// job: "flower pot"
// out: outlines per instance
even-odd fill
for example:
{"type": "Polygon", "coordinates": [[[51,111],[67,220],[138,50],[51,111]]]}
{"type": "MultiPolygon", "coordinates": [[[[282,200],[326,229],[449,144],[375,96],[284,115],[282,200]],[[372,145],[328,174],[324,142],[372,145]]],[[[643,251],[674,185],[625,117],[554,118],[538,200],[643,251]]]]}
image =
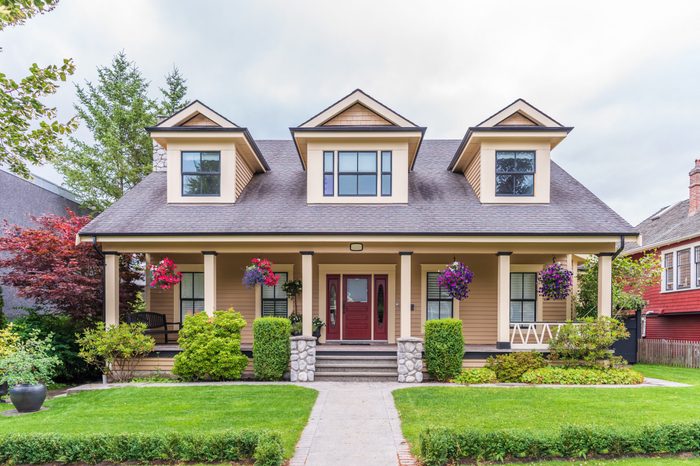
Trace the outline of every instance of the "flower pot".
{"type": "Polygon", "coordinates": [[[7,382],[6,382],[0,385],[0,397],[3,396],[7,395],[9,390],[7,382]]]}
{"type": "Polygon", "coordinates": [[[18,412],[25,413],[38,411],[41,407],[47,396],[47,390],[45,385],[41,384],[32,385],[30,384],[19,384],[9,389],[10,399],[18,412]]]}

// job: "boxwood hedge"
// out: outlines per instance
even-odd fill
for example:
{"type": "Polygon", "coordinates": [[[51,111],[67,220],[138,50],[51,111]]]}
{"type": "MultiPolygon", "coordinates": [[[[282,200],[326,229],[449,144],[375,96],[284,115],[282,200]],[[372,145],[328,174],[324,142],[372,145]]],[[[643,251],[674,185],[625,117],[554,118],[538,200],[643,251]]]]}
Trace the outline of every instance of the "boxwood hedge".
{"type": "Polygon", "coordinates": [[[253,325],[254,340],[253,347],[253,362],[255,378],[259,380],[281,380],[289,365],[290,355],[290,346],[291,324],[290,319],[275,317],[264,317],[254,320],[253,325]]]}
{"type": "Polygon", "coordinates": [[[462,333],[462,321],[458,319],[440,319],[438,320],[431,320],[425,323],[425,357],[427,370],[431,377],[439,381],[447,381],[459,375],[461,370],[464,351],[464,341],[462,333]]]}

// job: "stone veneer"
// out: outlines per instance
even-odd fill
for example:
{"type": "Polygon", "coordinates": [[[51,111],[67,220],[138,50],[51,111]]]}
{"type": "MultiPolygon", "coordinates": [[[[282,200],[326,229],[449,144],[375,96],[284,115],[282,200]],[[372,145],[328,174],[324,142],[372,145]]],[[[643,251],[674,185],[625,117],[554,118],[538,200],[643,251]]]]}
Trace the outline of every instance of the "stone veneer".
{"type": "Polygon", "coordinates": [[[398,382],[403,383],[419,383],[423,381],[423,375],[422,371],[423,365],[422,359],[423,345],[423,339],[411,337],[397,339],[398,378],[398,382]]]}
{"type": "Polygon", "coordinates": [[[290,370],[290,382],[313,382],[315,377],[316,349],[316,338],[304,336],[292,336],[290,340],[291,347],[290,370]]]}
{"type": "Polygon", "coordinates": [[[164,148],[154,141],[153,144],[153,171],[167,171],[167,152],[164,148]]]}

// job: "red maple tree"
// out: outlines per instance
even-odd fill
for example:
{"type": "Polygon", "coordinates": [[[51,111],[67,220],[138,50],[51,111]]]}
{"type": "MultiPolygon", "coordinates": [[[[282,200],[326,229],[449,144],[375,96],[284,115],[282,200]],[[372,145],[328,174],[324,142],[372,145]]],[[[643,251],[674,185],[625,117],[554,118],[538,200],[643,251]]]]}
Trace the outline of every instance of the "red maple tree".
{"type": "MultiPolygon", "coordinates": [[[[79,216],[67,208],[67,216],[47,215],[32,218],[38,227],[22,227],[4,222],[4,234],[0,239],[0,270],[0,283],[16,288],[19,296],[31,299],[49,311],[68,315],[82,319],[96,319],[103,315],[103,259],[91,244],[84,243],[76,244],[76,233],[90,221],[90,216],[79,216]]],[[[125,255],[121,259],[120,311],[125,312],[139,290],[136,281],[141,277],[133,256],[125,255]]]]}

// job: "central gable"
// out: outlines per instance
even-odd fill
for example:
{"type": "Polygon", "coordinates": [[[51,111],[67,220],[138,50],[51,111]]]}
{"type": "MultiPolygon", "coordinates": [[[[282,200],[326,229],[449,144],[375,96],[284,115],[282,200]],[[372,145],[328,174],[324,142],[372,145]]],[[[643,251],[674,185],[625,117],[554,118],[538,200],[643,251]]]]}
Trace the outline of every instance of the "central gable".
{"type": "Polygon", "coordinates": [[[322,126],[396,126],[385,118],[358,102],[330,119],[322,124],[322,126]]]}

